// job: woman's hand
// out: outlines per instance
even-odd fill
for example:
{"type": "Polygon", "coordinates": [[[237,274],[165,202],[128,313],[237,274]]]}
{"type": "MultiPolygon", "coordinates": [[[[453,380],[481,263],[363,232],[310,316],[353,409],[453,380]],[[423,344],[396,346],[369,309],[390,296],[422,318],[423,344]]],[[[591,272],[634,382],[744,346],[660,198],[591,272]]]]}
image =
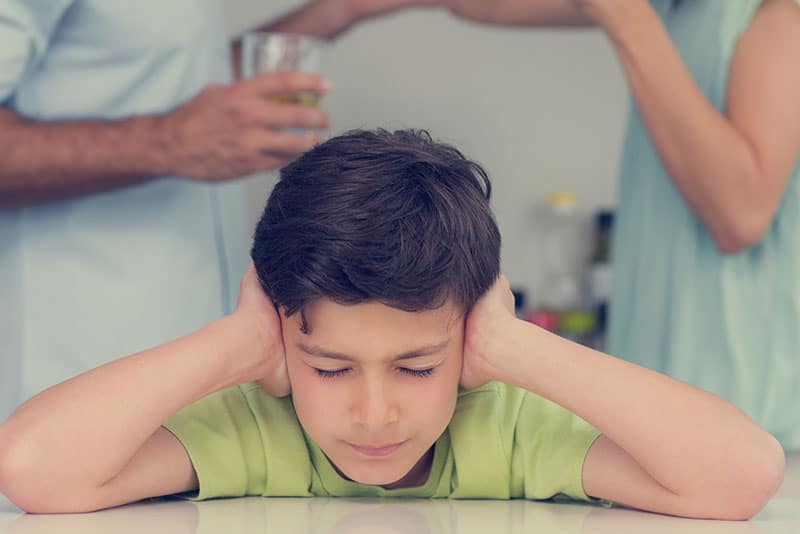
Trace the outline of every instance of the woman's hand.
{"type": "Polygon", "coordinates": [[[444,3],[444,0],[344,0],[344,2],[350,4],[352,12],[357,20],[362,20],[368,18],[384,15],[392,12],[411,7],[440,6],[444,3]]]}
{"type": "Polygon", "coordinates": [[[241,318],[249,328],[253,328],[257,333],[258,344],[252,354],[246,355],[252,359],[249,366],[252,377],[248,380],[255,380],[262,388],[275,397],[287,396],[291,390],[286,367],[285,356],[280,317],[273,303],[264,292],[260,284],[252,262],[241,282],[238,304],[234,315],[241,318]]]}
{"type": "Polygon", "coordinates": [[[636,13],[640,11],[643,7],[650,9],[648,0],[570,0],[577,11],[593,21],[596,24],[604,28],[607,32],[611,32],[623,26],[631,23],[635,23],[636,19],[636,13]]]}
{"type": "Polygon", "coordinates": [[[492,287],[476,302],[466,320],[463,365],[460,385],[466,389],[478,387],[492,380],[502,380],[498,360],[506,354],[505,343],[509,338],[507,333],[516,320],[514,313],[514,298],[507,279],[501,274],[492,287]]]}
{"type": "Polygon", "coordinates": [[[461,18],[481,23],[508,26],[580,26],[591,25],[592,21],[577,4],[582,3],[575,0],[441,0],[442,4],[446,6],[452,13],[461,18]]]}

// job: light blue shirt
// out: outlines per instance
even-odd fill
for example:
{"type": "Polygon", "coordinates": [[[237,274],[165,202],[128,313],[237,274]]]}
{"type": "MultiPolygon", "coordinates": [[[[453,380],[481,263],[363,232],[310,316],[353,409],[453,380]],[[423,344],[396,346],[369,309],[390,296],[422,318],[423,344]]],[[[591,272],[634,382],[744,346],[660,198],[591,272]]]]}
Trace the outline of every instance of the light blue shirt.
{"type": "MultiPolygon", "coordinates": [[[[173,177],[140,185],[34,207],[0,211],[0,422],[21,401],[49,386],[108,361],[160,344],[195,330],[232,309],[239,279],[247,264],[249,237],[241,184],[211,185],[173,177]]],[[[0,105],[32,120],[47,121],[118,118],[166,112],[190,99],[210,83],[231,81],[229,44],[222,23],[221,5],[215,0],[1,0],[0,5],[0,105]]]]}
{"type": "MultiPolygon", "coordinates": [[[[736,255],[719,254],[712,237],[675,188],[650,141],[640,114],[632,109],[623,157],[618,216],[616,220],[610,348],[612,353],[716,393],[738,405],[790,449],[800,450],[800,163],[790,178],[774,223],[758,245],[736,255]]],[[[738,38],[749,27],[760,0],[653,0],[667,28],[700,89],[718,110],[724,112],[729,70],[738,38]]]]}

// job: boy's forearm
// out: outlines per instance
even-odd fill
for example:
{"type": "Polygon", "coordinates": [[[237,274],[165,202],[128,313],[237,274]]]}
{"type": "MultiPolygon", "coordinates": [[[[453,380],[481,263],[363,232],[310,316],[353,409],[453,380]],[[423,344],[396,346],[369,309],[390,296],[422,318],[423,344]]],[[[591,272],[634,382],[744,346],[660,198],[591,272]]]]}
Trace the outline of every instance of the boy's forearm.
{"type": "Polygon", "coordinates": [[[164,173],[169,158],[165,151],[165,144],[159,141],[161,134],[157,117],[144,117],[112,121],[83,121],[56,123],[39,123],[27,120],[7,110],[0,109],[0,209],[35,204],[108,190],[149,180],[164,173]]]}
{"type": "Polygon", "coordinates": [[[522,321],[515,320],[509,327],[503,347],[503,369],[498,370],[500,380],[543,396],[577,414],[597,428],[629,454],[659,483],[676,494],[689,495],[704,491],[718,491],[713,485],[725,480],[725,476],[715,477],[715,466],[767,464],[774,458],[775,440],[730,403],[709,393],[642,367],[570,342],[522,321]]]}
{"type": "Polygon", "coordinates": [[[255,333],[233,315],[219,320],[191,335],[168,344],[113,362],[46,390],[21,406],[0,429],[0,449],[18,465],[22,464],[32,480],[47,480],[50,485],[65,488],[83,488],[100,487],[119,473],[146,441],[166,419],[187,405],[215,391],[252,379],[240,365],[257,344],[255,333]]]}

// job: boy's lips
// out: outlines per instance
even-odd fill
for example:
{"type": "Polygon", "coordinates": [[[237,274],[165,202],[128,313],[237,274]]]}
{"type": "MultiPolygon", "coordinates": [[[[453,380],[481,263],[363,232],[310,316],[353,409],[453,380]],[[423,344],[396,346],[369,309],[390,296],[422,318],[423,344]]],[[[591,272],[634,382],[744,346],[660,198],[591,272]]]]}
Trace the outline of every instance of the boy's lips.
{"type": "Polygon", "coordinates": [[[390,455],[402,446],[406,442],[400,442],[398,443],[374,446],[372,445],[359,445],[352,443],[347,443],[356,451],[364,455],[372,457],[381,457],[390,455]]]}

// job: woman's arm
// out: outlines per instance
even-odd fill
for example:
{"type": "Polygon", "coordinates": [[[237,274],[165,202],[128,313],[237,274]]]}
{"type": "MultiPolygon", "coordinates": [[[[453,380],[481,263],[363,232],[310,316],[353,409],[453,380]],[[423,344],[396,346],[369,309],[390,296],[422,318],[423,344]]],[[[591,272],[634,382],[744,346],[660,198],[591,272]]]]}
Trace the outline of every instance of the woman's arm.
{"type": "MultiPolygon", "coordinates": [[[[443,0],[311,0],[298,8],[275,20],[269,22],[256,29],[260,31],[300,34],[327,40],[335,39],[359,23],[367,20],[412,7],[440,6],[443,0]]],[[[241,39],[236,38],[232,44],[232,50],[234,69],[238,77],[241,73],[241,39]]]]}
{"type": "Polygon", "coordinates": [[[237,312],[177,341],[113,362],[48,389],[25,403],[0,428],[0,491],[23,510],[40,513],[79,512],[95,510],[151,497],[197,489],[197,480],[187,454],[176,438],[160,427],[170,416],[189,404],[215,391],[251,380],[268,378],[267,388],[277,395],[289,393],[283,370],[283,353],[278,317],[256,286],[250,273],[243,284],[249,296],[241,297],[237,312]]]}
{"type": "Polygon", "coordinates": [[[712,106],[692,78],[662,23],[647,0],[611,1],[584,1],[587,10],[606,31],[620,58],[635,99],[651,139],[675,185],[693,211],[709,230],[721,253],[736,253],[757,243],[772,224],[788,181],[800,154],[800,72],[797,67],[800,54],[800,8],[794,0],[766,0],[738,44],[730,71],[726,108],[722,114],[712,106]]]}
{"type": "Polygon", "coordinates": [[[757,243],[772,223],[800,151],[800,71],[796,66],[800,53],[800,8],[795,0],[766,0],[738,45],[730,72],[726,111],[719,113],[703,94],[689,73],[664,26],[648,0],[442,0],[456,15],[478,22],[512,26],[598,25],[605,30],[616,50],[651,139],[675,185],[690,207],[706,226],[723,253],[736,253],[757,243]]]}
{"type": "Polygon", "coordinates": [[[455,14],[459,17],[481,23],[509,26],[594,26],[594,20],[583,11],[576,0],[442,0],[445,5],[455,14]]]}
{"type": "Polygon", "coordinates": [[[655,512],[698,518],[747,519],[760,511],[781,483],[784,470],[784,455],[779,443],[732,404],[709,393],[650,370],[568,341],[514,317],[508,304],[513,302],[507,282],[503,278],[474,308],[467,321],[462,386],[473,387],[491,380],[498,380],[543,396],[580,416],[603,433],[590,450],[584,464],[583,483],[588,495],[655,512]]]}

